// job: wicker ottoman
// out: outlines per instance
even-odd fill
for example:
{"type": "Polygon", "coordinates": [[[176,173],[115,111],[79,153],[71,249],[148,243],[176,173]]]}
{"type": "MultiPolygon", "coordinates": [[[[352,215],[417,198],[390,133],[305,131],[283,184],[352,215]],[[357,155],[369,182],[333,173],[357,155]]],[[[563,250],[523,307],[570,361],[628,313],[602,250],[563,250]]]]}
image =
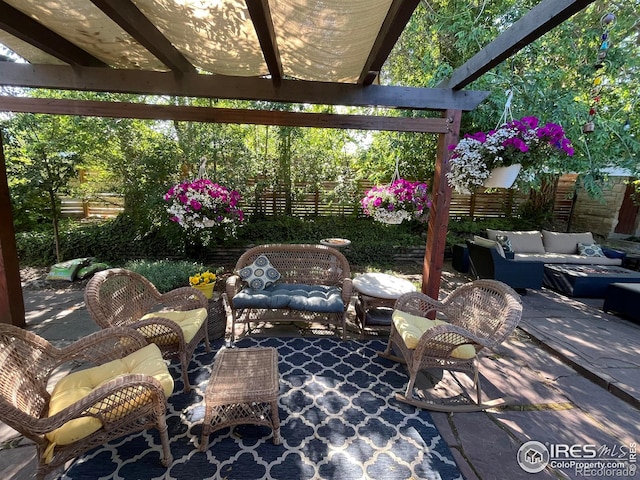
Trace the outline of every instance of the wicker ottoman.
{"type": "Polygon", "coordinates": [[[205,416],[199,450],[205,451],[209,442],[209,435],[213,432],[224,428],[244,424],[264,425],[272,428],[274,445],[280,444],[280,425],[277,401],[279,388],[278,356],[275,348],[254,347],[250,348],[224,349],[217,354],[205,395],[205,416]]]}
{"type": "Polygon", "coordinates": [[[640,309],[638,308],[640,304],[640,283],[613,283],[608,286],[603,306],[603,310],[607,312],[615,312],[628,318],[635,321],[640,322],[640,309]]]}

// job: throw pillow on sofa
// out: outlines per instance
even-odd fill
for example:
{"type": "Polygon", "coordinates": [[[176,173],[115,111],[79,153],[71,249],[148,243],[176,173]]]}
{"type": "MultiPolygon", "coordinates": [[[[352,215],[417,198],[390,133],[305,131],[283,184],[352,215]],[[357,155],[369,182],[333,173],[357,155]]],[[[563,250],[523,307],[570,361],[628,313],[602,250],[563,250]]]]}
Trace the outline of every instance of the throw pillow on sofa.
{"type": "Polygon", "coordinates": [[[512,246],[511,241],[508,236],[504,235],[496,235],[496,240],[502,247],[504,252],[512,252],[513,250],[512,246]]]}
{"type": "Polygon", "coordinates": [[[578,250],[579,254],[584,256],[591,257],[606,257],[600,245],[596,244],[592,244],[578,243],[578,250]]]}
{"type": "Polygon", "coordinates": [[[542,230],[542,235],[544,247],[546,252],[564,254],[574,254],[578,253],[578,244],[581,243],[588,245],[594,244],[595,243],[591,232],[575,233],[570,233],[554,232],[542,230]]]}
{"type": "Polygon", "coordinates": [[[262,290],[266,287],[274,283],[281,278],[281,274],[273,267],[268,259],[265,255],[259,255],[252,264],[241,269],[238,273],[242,280],[246,281],[249,287],[255,290],[262,290]]]}

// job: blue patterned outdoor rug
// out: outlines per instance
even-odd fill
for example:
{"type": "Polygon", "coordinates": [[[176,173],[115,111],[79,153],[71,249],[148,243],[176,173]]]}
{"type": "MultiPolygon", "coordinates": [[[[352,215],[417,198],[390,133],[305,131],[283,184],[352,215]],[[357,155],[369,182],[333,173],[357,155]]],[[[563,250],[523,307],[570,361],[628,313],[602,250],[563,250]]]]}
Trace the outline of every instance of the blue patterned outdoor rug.
{"type": "Polygon", "coordinates": [[[394,394],[406,387],[407,375],[403,365],[379,357],[376,353],[386,345],[378,340],[362,342],[323,338],[244,338],[237,343],[237,347],[262,346],[276,347],[279,353],[280,391],[279,403],[282,445],[273,445],[269,428],[249,425],[212,432],[206,453],[198,450],[204,412],[203,397],[219,341],[213,343],[212,353],[206,353],[203,346],[199,347],[190,366],[190,382],[197,387],[188,394],[183,393],[178,362],[172,362],[171,369],[176,385],[168,405],[167,419],[171,449],[174,459],[172,466],[166,470],[160,463],[161,442],[156,430],[150,430],[119,439],[86,454],[74,462],[61,478],[69,480],[90,479],[286,479],[340,479],[463,479],[448,447],[433,424],[429,412],[395,401],[394,394]]]}

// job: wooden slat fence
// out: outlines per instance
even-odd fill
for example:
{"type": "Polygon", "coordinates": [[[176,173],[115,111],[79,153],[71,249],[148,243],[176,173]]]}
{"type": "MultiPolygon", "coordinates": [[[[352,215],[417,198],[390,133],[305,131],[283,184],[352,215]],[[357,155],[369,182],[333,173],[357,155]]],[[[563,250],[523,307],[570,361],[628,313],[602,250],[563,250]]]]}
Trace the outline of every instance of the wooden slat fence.
{"type": "Polygon", "coordinates": [[[92,199],[86,200],[62,196],[59,197],[61,202],[61,215],[64,217],[81,218],[106,218],[115,217],[124,210],[124,196],[116,194],[102,194],[92,199]]]}
{"type": "Polygon", "coordinates": [[[566,174],[561,176],[557,184],[554,205],[553,219],[555,224],[568,224],[572,213],[575,199],[574,200],[575,185],[578,175],[576,174],[566,174]]]}
{"type": "Polygon", "coordinates": [[[527,200],[527,195],[511,190],[501,189],[492,193],[477,193],[473,195],[464,195],[453,193],[450,208],[450,217],[464,217],[491,218],[500,217],[509,217],[515,215],[519,206],[527,200]]]}
{"type": "MultiPolygon", "coordinates": [[[[290,214],[296,216],[339,216],[362,215],[359,200],[374,183],[367,181],[359,181],[357,187],[356,200],[346,201],[334,192],[338,182],[323,182],[318,186],[302,183],[293,184],[292,188],[293,194],[290,203],[290,214]]],[[[477,193],[473,195],[462,195],[453,193],[450,208],[450,216],[456,218],[468,217],[477,218],[486,218],[509,217],[515,215],[518,209],[527,199],[527,195],[511,189],[499,189],[491,193],[477,193]]],[[[86,200],[62,197],[62,215],[66,217],[82,218],[101,217],[114,217],[124,210],[124,198],[116,194],[104,194],[94,199],[86,200]]],[[[281,189],[265,188],[243,198],[242,207],[247,215],[258,214],[268,216],[287,214],[287,194],[281,189]]],[[[573,201],[571,194],[576,176],[564,175],[558,185],[554,218],[559,221],[568,221],[573,201]]],[[[256,189],[257,180],[248,180],[247,187],[256,189]]]]}

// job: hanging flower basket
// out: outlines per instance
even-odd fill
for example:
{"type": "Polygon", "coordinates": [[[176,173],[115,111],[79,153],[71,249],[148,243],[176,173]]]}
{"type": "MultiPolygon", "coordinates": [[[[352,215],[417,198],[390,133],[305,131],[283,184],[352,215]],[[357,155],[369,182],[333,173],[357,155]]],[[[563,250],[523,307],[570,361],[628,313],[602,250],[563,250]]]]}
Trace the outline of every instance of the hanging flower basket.
{"type": "Polygon", "coordinates": [[[459,193],[470,194],[478,187],[495,188],[490,181],[486,183],[493,169],[517,164],[521,164],[520,175],[528,179],[532,179],[549,158],[556,154],[572,156],[574,151],[562,127],[558,124],[550,123],[540,126],[538,117],[524,117],[519,120],[511,120],[495,130],[467,135],[456,145],[450,145],[451,156],[449,162],[450,170],[446,175],[450,186],[459,193]]]}
{"type": "Polygon", "coordinates": [[[190,182],[185,182],[172,186],[164,196],[164,200],[170,203],[167,210],[171,216],[171,220],[177,223],[186,230],[200,230],[212,227],[216,225],[233,226],[244,219],[243,211],[237,206],[241,198],[238,192],[212,182],[207,179],[201,178],[190,182]]]}
{"type": "Polygon", "coordinates": [[[368,190],[361,202],[362,209],[366,215],[381,223],[390,224],[399,224],[406,220],[414,219],[423,222],[427,221],[431,202],[428,197],[428,187],[427,183],[411,182],[401,178],[386,186],[375,186],[368,190]]]}

